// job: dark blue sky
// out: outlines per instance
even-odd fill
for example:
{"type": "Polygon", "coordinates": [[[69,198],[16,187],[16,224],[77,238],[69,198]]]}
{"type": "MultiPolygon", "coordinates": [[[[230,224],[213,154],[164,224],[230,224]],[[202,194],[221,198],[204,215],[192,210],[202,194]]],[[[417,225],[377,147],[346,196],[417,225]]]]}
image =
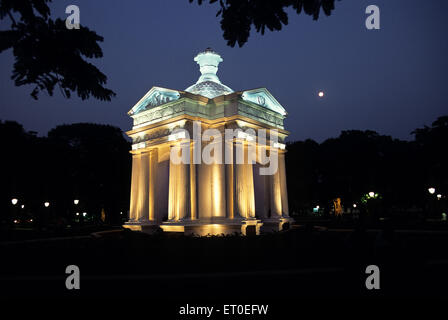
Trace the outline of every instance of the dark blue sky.
{"type": "Polygon", "coordinates": [[[112,124],[129,131],[132,122],[126,113],[153,85],[182,90],[195,82],[199,75],[198,65],[192,60],[196,53],[210,46],[223,56],[218,75],[222,82],[237,91],[265,86],[289,112],[285,127],[291,132],[290,140],[311,138],[318,141],[337,136],[343,129],[370,129],[402,139],[410,139],[412,130],[432,122],[436,117],[448,113],[448,37],[447,0],[441,0],[343,0],[336,3],[336,9],[330,17],[323,16],[316,22],[309,16],[289,13],[290,24],[279,32],[268,32],[263,36],[252,32],[248,43],[242,48],[226,46],[216,13],[218,6],[206,4],[198,6],[187,1],[112,0],[104,1],[78,0],[58,1],[52,5],[53,17],[66,17],[65,7],[70,4],[79,5],[81,12],[81,23],[106,38],[102,44],[104,58],[92,61],[108,76],[108,86],[118,94],[112,102],[102,102],[92,99],[84,101],[76,97],[67,100],[56,90],[53,98],[42,94],[36,103],[29,94],[33,87],[15,87],[10,79],[13,60],[11,50],[0,55],[0,120],[17,120],[28,130],[38,131],[42,136],[59,123],[90,122],[112,124]],[[369,31],[365,28],[365,8],[371,4],[379,5],[381,12],[381,30],[369,31]],[[316,98],[318,90],[325,90],[326,96],[322,99],[316,98]]]}

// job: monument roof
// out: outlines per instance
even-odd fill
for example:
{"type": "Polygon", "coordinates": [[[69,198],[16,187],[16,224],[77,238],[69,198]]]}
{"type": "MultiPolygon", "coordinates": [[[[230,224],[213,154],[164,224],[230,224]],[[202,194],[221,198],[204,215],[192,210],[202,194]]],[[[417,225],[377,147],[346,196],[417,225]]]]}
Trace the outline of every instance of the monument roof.
{"type": "MultiPolygon", "coordinates": [[[[273,112],[281,117],[286,117],[287,113],[283,107],[266,88],[259,88],[235,92],[230,88],[222,83],[216,74],[218,70],[219,63],[223,61],[222,57],[217,53],[208,47],[206,50],[197,54],[194,59],[200,67],[201,74],[197,82],[183,91],[159,87],[152,87],[132,108],[128,113],[133,118],[138,118],[142,115],[147,118],[147,112],[153,113],[158,116],[150,120],[155,121],[158,119],[166,119],[172,117],[178,111],[186,112],[186,100],[199,102],[200,104],[207,105],[208,111],[199,113],[203,116],[213,114],[213,108],[224,101],[235,101],[238,105],[238,112],[255,119],[263,118],[261,115],[265,114],[264,118],[271,117],[269,113],[273,112]],[[242,110],[247,107],[253,111],[242,110]],[[178,110],[174,113],[169,110],[174,109],[178,110]]],[[[195,114],[199,111],[190,110],[188,114],[195,114]]],[[[136,122],[143,122],[142,118],[136,122]]]]}
{"type": "Polygon", "coordinates": [[[231,93],[233,92],[233,90],[227,86],[217,82],[211,81],[207,80],[209,81],[205,81],[197,83],[184,90],[188,92],[201,95],[211,99],[218,96],[231,93]]]}

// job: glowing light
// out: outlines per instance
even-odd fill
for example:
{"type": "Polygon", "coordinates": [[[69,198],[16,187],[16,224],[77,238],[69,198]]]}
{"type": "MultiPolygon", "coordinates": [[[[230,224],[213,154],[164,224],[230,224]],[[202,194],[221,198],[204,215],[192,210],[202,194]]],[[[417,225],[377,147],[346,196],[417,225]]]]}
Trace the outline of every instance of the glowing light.
{"type": "Polygon", "coordinates": [[[145,142],[141,142],[139,143],[133,144],[132,146],[132,150],[137,150],[143,148],[145,148],[146,144],[145,142]]]}
{"type": "Polygon", "coordinates": [[[75,205],[78,205],[79,204],[79,200],[77,199],[76,199],[73,201],[75,205]]]}
{"type": "Polygon", "coordinates": [[[273,144],[274,148],[278,148],[282,150],[285,150],[286,146],[285,144],[276,142],[273,144]]]}
{"type": "Polygon", "coordinates": [[[373,192],[369,192],[369,197],[373,198],[375,195],[375,193],[373,192]]]}
{"type": "MultiPolygon", "coordinates": [[[[181,225],[162,225],[160,226],[164,232],[183,232],[185,231],[185,227],[181,225]]],[[[124,226],[132,230],[138,230],[137,228],[142,228],[140,227],[142,226],[124,226]],[[134,227],[138,227],[136,228],[132,228],[134,227]]]]}
{"type": "Polygon", "coordinates": [[[322,98],[324,96],[324,92],[323,91],[319,91],[318,94],[318,96],[322,98]]]}
{"type": "Polygon", "coordinates": [[[429,190],[427,191],[431,194],[434,194],[436,190],[434,189],[436,188],[431,187],[427,189],[429,190]]]}
{"type": "Polygon", "coordinates": [[[247,134],[246,133],[242,131],[238,131],[237,133],[237,137],[240,138],[245,138],[247,134]]]}
{"type": "Polygon", "coordinates": [[[255,141],[257,137],[252,134],[239,130],[237,132],[237,138],[244,139],[247,141],[255,141]]]}
{"type": "Polygon", "coordinates": [[[21,208],[24,209],[25,205],[21,205],[21,208]]]}
{"type": "Polygon", "coordinates": [[[17,224],[18,222],[18,220],[14,220],[14,223],[17,224]]]}
{"type": "Polygon", "coordinates": [[[49,202],[45,202],[44,205],[45,207],[49,207],[50,205],[50,203],[49,202]]]}
{"type": "Polygon", "coordinates": [[[356,208],[358,206],[355,204],[353,204],[353,207],[356,208]]]}
{"type": "Polygon", "coordinates": [[[437,194],[437,198],[439,201],[442,197],[442,195],[441,194],[437,194]]]}
{"type": "Polygon", "coordinates": [[[15,205],[18,203],[18,199],[14,198],[11,200],[11,202],[14,206],[15,205]]]}
{"type": "Polygon", "coordinates": [[[83,214],[83,217],[85,217],[87,216],[87,212],[83,212],[82,216],[83,214]]]}
{"type": "Polygon", "coordinates": [[[186,132],[184,131],[179,131],[179,132],[172,134],[168,136],[168,141],[175,141],[181,139],[185,139],[186,137],[186,132]]]}
{"type": "Polygon", "coordinates": [[[79,216],[79,212],[76,212],[76,216],[79,216]]]}

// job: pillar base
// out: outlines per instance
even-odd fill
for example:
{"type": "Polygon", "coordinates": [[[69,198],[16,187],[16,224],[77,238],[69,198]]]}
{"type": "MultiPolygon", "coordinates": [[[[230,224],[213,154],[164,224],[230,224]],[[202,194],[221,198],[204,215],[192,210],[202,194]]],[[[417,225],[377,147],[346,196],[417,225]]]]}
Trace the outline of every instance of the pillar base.
{"type": "Polygon", "coordinates": [[[160,230],[159,224],[153,221],[129,221],[122,225],[123,228],[129,229],[133,231],[137,231],[146,233],[151,234],[155,233],[160,230]]]}
{"type": "Polygon", "coordinates": [[[277,218],[270,218],[262,219],[263,225],[261,229],[262,232],[275,232],[282,231],[290,229],[292,223],[295,220],[289,217],[279,217],[277,218]]]}
{"type": "Polygon", "coordinates": [[[164,232],[179,232],[188,235],[206,236],[211,235],[231,235],[235,234],[240,235],[259,235],[261,226],[263,225],[260,220],[254,219],[238,219],[216,218],[212,218],[210,219],[194,219],[196,220],[185,219],[177,221],[167,221],[162,223],[161,227],[164,232]]]}

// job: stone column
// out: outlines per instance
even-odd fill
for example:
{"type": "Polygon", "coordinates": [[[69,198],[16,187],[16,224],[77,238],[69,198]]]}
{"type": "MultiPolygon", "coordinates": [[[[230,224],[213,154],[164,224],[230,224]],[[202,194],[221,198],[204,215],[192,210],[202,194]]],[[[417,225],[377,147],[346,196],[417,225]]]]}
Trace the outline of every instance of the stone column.
{"type": "Polygon", "coordinates": [[[225,157],[225,174],[226,184],[225,188],[226,196],[226,209],[227,207],[226,217],[229,219],[234,219],[235,215],[234,200],[235,191],[234,193],[234,164],[235,160],[234,155],[234,145],[233,141],[224,141],[225,149],[224,153],[225,157]]]}
{"type": "MultiPolygon", "coordinates": [[[[257,177],[258,182],[262,184],[262,192],[258,188],[260,202],[262,198],[262,203],[258,204],[256,203],[257,214],[262,218],[265,219],[269,217],[270,203],[270,175],[263,175],[259,172],[262,170],[264,171],[267,170],[266,159],[266,153],[268,150],[264,144],[257,144],[257,160],[259,164],[257,170],[254,171],[254,181],[256,180],[255,177],[257,177]]],[[[257,200],[257,194],[256,196],[256,202],[257,200]]]]}
{"type": "Polygon", "coordinates": [[[195,150],[195,143],[196,142],[192,141],[190,147],[190,167],[189,165],[190,173],[190,219],[193,220],[197,219],[197,207],[198,203],[197,198],[197,166],[194,162],[194,155],[193,157],[195,150]]]}
{"type": "MultiPolygon", "coordinates": [[[[279,169],[278,167],[274,174],[270,176],[270,206],[271,218],[278,218],[282,216],[282,204],[281,185],[279,169]]],[[[270,158],[277,157],[278,160],[278,151],[275,147],[270,149],[271,155],[270,153],[270,158]]]]}
{"type": "Polygon", "coordinates": [[[255,204],[255,192],[254,188],[253,167],[253,161],[255,161],[256,157],[255,145],[252,143],[245,142],[245,152],[246,156],[245,171],[245,175],[247,192],[247,214],[249,218],[255,219],[256,215],[255,204]]]}
{"type": "Polygon", "coordinates": [[[226,218],[226,193],[225,168],[223,162],[224,143],[224,139],[220,139],[215,141],[211,142],[216,150],[220,150],[215,156],[215,161],[211,164],[209,166],[211,177],[211,192],[212,214],[212,218],[226,218]],[[218,157],[218,153],[222,154],[218,157]]]}
{"type": "Polygon", "coordinates": [[[281,197],[282,215],[286,217],[290,216],[289,215],[288,197],[287,192],[286,172],[285,165],[285,151],[281,150],[280,152],[279,150],[279,175],[280,181],[281,197]]]}
{"type": "Polygon", "coordinates": [[[139,186],[138,188],[139,182],[140,154],[134,154],[136,153],[132,154],[132,165],[131,188],[130,207],[129,216],[129,220],[131,221],[135,221],[137,220],[139,203],[139,186]]]}
{"type": "Polygon", "coordinates": [[[158,155],[158,151],[157,147],[150,151],[149,158],[150,156],[149,171],[149,220],[151,221],[155,221],[155,202],[157,198],[157,192],[156,194],[157,188],[156,184],[157,178],[158,155]]]}
{"type": "MultiPolygon", "coordinates": [[[[169,180],[169,197],[168,220],[180,220],[190,215],[190,195],[189,191],[190,179],[190,167],[189,163],[186,164],[181,161],[180,163],[174,163],[170,157],[169,180]]],[[[176,146],[171,146],[171,151],[175,152],[174,147],[179,152],[188,152],[188,158],[190,153],[190,141],[180,143],[176,146]]]]}
{"type": "Polygon", "coordinates": [[[247,219],[255,217],[255,200],[254,195],[253,174],[252,163],[248,163],[248,155],[247,142],[243,141],[236,141],[235,144],[236,159],[235,170],[235,199],[237,202],[236,206],[238,215],[242,217],[247,219]],[[239,151],[243,153],[242,160],[239,155],[239,151]],[[243,163],[240,161],[243,160],[243,163]]]}
{"type": "Polygon", "coordinates": [[[139,197],[138,196],[139,201],[138,220],[141,221],[147,221],[149,218],[149,167],[150,159],[149,152],[145,152],[141,154],[140,159],[139,185],[138,189],[139,197]]]}

